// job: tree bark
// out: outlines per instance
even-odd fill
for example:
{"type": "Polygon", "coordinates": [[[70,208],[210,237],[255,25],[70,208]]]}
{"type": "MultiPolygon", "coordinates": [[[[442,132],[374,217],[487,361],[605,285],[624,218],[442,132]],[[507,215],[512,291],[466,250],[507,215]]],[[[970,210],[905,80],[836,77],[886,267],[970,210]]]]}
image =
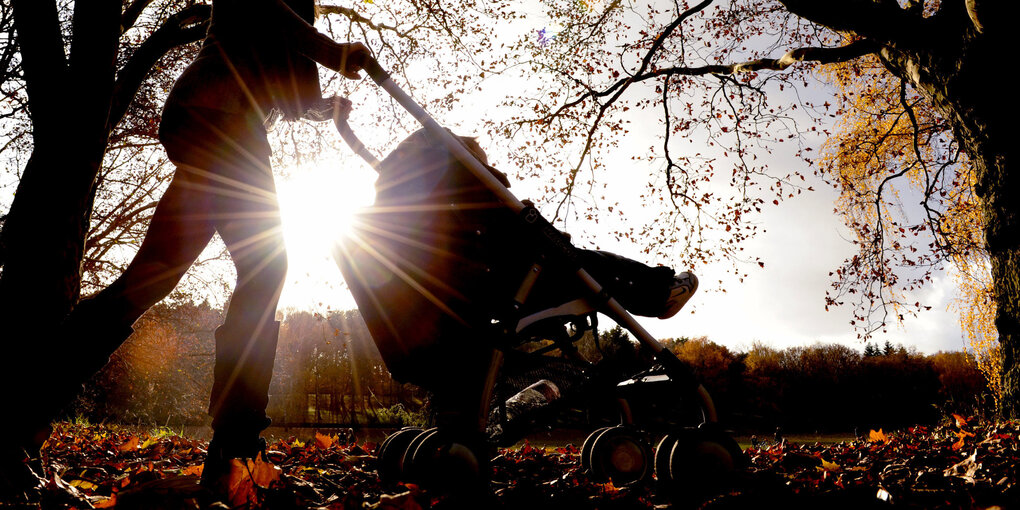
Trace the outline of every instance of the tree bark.
{"type": "Polygon", "coordinates": [[[72,24],[75,31],[69,60],[64,57],[62,37],[57,28],[57,16],[55,3],[33,0],[19,0],[13,4],[24,66],[30,113],[33,121],[33,153],[25,168],[2,233],[4,270],[0,278],[0,312],[6,316],[5,326],[13,328],[14,338],[25,338],[26,327],[57,323],[77,299],[80,287],[79,271],[91,206],[92,186],[104,155],[107,136],[105,128],[111,98],[119,32],[120,2],[115,0],[96,1],[76,10],[72,24]]]}
{"type": "Polygon", "coordinates": [[[72,345],[81,339],[55,338],[57,327],[78,300],[81,286],[81,267],[96,187],[96,181],[111,131],[154,63],[172,47],[201,38],[209,12],[207,5],[189,8],[171,19],[155,39],[141,48],[125,67],[129,70],[115,82],[122,14],[122,0],[101,0],[74,4],[69,56],[64,54],[64,39],[59,29],[56,2],[39,0],[14,0],[13,7],[33,129],[33,152],[23,170],[15,197],[0,232],[0,321],[4,326],[3,341],[15,366],[0,373],[0,381],[7,387],[20,388],[10,406],[21,409],[25,418],[49,419],[31,413],[36,403],[29,395],[41,377],[47,377],[46,367],[60,346],[72,345]]]}
{"type": "Polygon", "coordinates": [[[1006,417],[1020,418],[1020,203],[1015,198],[1015,190],[1020,188],[1020,173],[1011,170],[1016,143],[1012,135],[1018,101],[1013,93],[997,93],[995,88],[1001,81],[1003,51],[1011,46],[1002,27],[993,23],[977,24],[961,2],[949,4],[927,22],[926,32],[919,37],[925,44],[906,47],[887,45],[879,54],[889,70],[925,94],[952,126],[955,138],[961,144],[975,170],[977,179],[975,190],[983,213],[986,248],[990,258],[996,313],[995,321],[1003,356],[1003,397],[1000,409],[1006,417]]]}

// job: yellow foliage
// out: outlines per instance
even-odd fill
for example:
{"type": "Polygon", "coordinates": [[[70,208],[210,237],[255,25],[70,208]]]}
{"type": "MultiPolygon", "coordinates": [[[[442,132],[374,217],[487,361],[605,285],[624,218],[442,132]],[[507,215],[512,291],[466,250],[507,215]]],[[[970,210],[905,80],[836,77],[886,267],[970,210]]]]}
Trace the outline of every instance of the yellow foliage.
{"type": "MultiPolygon", "coordinates": [[[[948,156],[946,146],[937,142],[940,134],[950,129],[931,105],[906,88],[873,56],[821,68],[821,77],[838,87],[837,112],[839,119],[835,136],[830,136],[822,147],[821,171],[840,192],[837,209],[865,247],[874,242],[879,229],[884,232],[883,249],[913,253],[921,250],[909,245],[911,233],[902,227],[915,223],[904,211],[900,196],[923,197],[934,191],[938,216],[935,236],[946,248],[942,254],[953,265],[960,295],[952,307],[959,313],[960,322],[976,364],[986,378],[997,406],[1002,396],[1002,361],[994,322],[995,308],[992,298],[990,268],[982,234],[983,218],[979,202],[974,192],[974,169],[962,154],[955,160],[948,156]],[[940,170],[951,177],[942,186],[931,181],[940,170]],[[898,173],[903,173],[894,186],[886,180],[898,173]]],[[[898,298],[898,290],[887,286],[886,290],[898,298]]]]}
{"type": "Polygon", "coordinates": [[[964,261],[962,269],[956,276],[960,287],[960,295],[952,305],[960,314],[960,321],[975,363],[986,379],[989,390],[995,402],[996,408],[1000,405],[1003,394],[1002,378],[1003,366],[1000,346],[994,320],[996,309],[992,296],[992,286],[990,270],[986,256],[964,261]]]}

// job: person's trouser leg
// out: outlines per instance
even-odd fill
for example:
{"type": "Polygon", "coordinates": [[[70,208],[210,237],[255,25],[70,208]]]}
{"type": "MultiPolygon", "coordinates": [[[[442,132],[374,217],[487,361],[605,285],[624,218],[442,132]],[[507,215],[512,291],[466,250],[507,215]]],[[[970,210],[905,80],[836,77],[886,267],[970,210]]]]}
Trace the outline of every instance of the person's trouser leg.
{"type": "Polygon", "coordinates": [[[210,198],[191,182],[186,167],[181,167],[158,204],[140,249],[123,274],[112,284],[94,296],[81,301],[60,326],[62,341],[75,355],[66,357],[68,362],[65,375],[84,380],[103,367],[113,353],[131,333],[131,326],[143,313],[170,293],[207,245],[215,231],[210,215],[210,198]]]}
{"type": "Polygon", "coordinates": [[[217,202],[214,222],[230,253],[237,272],[237,283],[228,307],[224,323],[216,332],[216,357],[209,411],[214,432],[204,478],[210,480],[220,475],[227,459],[239,457],[253,457],[261,448],[262,442],[258,435],[269,425],[266,410],[279,330],[275,315],[286,272],[286,259],[275,187],[266,153],[253,152],[214,179],[220,197],[217,202]]]}

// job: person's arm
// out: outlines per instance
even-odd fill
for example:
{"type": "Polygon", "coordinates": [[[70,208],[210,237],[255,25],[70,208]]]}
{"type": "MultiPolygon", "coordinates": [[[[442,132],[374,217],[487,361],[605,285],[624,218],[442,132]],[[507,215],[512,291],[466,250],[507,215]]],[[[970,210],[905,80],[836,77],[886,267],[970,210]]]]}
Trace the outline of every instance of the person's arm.
{"type": "Polygon", "coordinates": [[[348,43],[338,43],[316,29],[297,14],[281,0],[262,0],[258,3],[265,5],[265,23],[280,27],[287,41],[293,46],[294,50],[306,56],[325,67],[335,71],[348,78],[360,79],[358,72],[365,57],[371,56],[367,47],[360,42],[348,43]]]}

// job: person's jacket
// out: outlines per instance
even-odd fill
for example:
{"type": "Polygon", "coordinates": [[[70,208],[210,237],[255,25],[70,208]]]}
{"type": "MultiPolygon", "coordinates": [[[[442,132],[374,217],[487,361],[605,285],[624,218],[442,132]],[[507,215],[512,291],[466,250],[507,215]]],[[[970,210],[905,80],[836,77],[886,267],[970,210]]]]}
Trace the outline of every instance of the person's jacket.
{"type": "Polygon", "coordinates": [[[176,109],[212,109],[228,114],[253,115],[265,120],[275,108],[289,118],[302,117],[309,108],[321,107],[321,96],[315,62],[337,72],[345,73],[350,44],[336,42],[318,31],[287,5],[292,2],[301,14],[311,18],[314,0],[213,0],[213,15],[208,34],[197,57],[178,78],[169,94],[164,111],[176,109]]]}
{"type": "Polygon", "coordinates": [[[251,95],[251,99],[262,108],[275,107],[287,118],[299,118],[322,97],[317,68],[314,61],[302,51],[302,42],[308,39],[297,34],[309,28],[295,22],[293,14],[285,12],[287,6],[309,25],[314,22],[315,0],[213,0],[212,18],[206,39],[200,52],[199,58],[222,58],[251,95]]]}

